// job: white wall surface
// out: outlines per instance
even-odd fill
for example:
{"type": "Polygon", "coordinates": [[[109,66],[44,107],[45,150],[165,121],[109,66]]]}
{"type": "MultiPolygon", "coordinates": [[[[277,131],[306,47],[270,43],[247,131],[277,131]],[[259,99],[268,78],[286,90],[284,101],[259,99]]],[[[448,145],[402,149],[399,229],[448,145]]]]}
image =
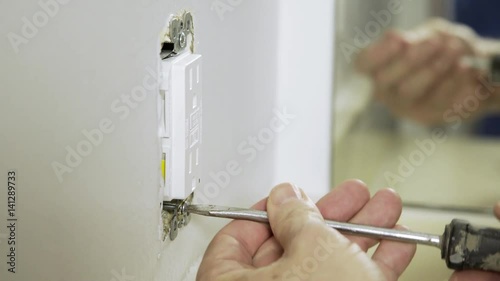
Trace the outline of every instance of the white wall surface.
{"type": "Polygon", "coordinates": [[[0,279],[21,281],[96,280],[192,280],[202,253],[215,231],[226,222],[219,219],[194,218],[188,227],[181,230],[178,239],[163,245],[158,239],[159,144],[157,140],[156,89],[148,90],[146,99],[131,106],[127,115],[112,109],[112,104],[126,105],[121,99],[142,83],[158,65],[158,37],[169,16],[184,9],[194,12],[197,52],[203,55],[204,118],[203,139],[205,152],[203,156],[204,185],[215,182],[210,175],[224,170],[228,162],[237,161],[242,173],[230,178],[230,184],[212,197],[210,202],[231,205],[247,206],[265,196],[273,185],[280,181],[292,180],[314,195],[328,190],[330,150],[329,146],[333,13],[333,4],[328,1],[235,1],[142,0],[138,1],[67,1],[20,46],[17,54],[7,36],[12,31],[22,36],[23,16],[30,20],[43,9],[36,1],[0,2],[0,66],[0,182],[0,279]],[[105,118],[114,126],[81,162],[59,181],[51,165],[55,161],[65,163],[66,147],[74,148],[86,138],[81,131],[96,129],[105,118]],[[17,274],[7,273],[6,193],[7,170],[17,168],[17,274]],[[249,161],[249,154],[238,152],[238,147],[267,128],[275,115],[272,111],[284,109],[297,116],[249,161]],[[222,3],[231,8],[222,14],[214,8],[222,3]]]}
{"type": "Polygon", "coordinates": [[[333,88],[334,44],[334,1],[295,1],[280,0],[278,46],[278,80],[277,103],[279,108],[285,107],[296,116],[288,131],[278,135],[275,182],[291,181],[303,188],[313,197],[321,196],[328,191],[331,171],[330,167],[331,135],[331,113],[333,88]]]}

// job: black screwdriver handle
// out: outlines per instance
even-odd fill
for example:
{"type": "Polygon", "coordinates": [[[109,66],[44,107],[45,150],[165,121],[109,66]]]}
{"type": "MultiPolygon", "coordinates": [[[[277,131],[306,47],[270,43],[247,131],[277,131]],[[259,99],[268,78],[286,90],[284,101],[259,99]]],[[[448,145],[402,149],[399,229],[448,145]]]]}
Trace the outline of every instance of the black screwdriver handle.
{"type": "Polygon", "coordinates": [[[500,55],[495,55],[491,60],[491,67],[490,65],[491,71],[491,78],[492,82],[496,85],[500,85],[500,55]]]}
{"type": "Polygon", "coordinates": [[[468,222],[463,220],[454,219],[451,223],[446,226],[442,241],[442,258],[446,261],[448,268],[456,270],[464,270],[471,269],[489,271],[500,272],[500,229],[484,227],[477,227],[472,225],[468,222]]]}

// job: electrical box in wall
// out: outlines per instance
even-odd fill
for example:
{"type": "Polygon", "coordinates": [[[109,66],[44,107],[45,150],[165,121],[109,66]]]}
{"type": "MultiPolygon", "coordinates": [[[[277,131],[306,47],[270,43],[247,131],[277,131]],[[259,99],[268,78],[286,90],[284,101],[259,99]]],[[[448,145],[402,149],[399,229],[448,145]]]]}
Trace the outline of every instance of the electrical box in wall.
{"type": "Polygon", "coordinates": [[[202,123],[202,85],[201,54],[194,54],[194,24],[192,14],[186,10],[175,15],[171,15],[163,37],[160,55],[160,87],[158,108],[159,116],[159,132],[161,148],[161,178],[160,190],[161,210],[159,230],[160,239],[165,240],[168,235],[172,241],[177,237],[178,229],[188,224],[190,220],[190,216],[183,206],[193,201],[194,191],[201,183],[201,163],[202,123]]]}
{"type": "Polygon", "coordinates": [[[161,115],[162,127],[160,131],[162,147],[162,172],[164,180],[164,196],[166,200],[179,199],[184,200],[193,192],[200,183],[201,171],[200,167],[202,135],[202,102],[201,55],[188,52],[163,60],[161,64],[162,81],[161,86],[163,101],[161,115]]]}

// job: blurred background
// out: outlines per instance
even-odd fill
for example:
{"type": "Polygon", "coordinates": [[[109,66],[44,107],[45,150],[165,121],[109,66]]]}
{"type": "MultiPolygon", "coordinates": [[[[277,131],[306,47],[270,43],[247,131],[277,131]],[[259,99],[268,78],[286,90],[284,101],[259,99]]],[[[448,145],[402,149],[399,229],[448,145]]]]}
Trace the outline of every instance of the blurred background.
{"type": "MultiPolygon", "coordinates": [[[[446,126],[425,126],[411,120],[396,117],[383,105],[374,99],[372,81],[355,70],[355,56],[363,47],[377,41],[387,29],[408,30],[425,23],[433,18],[438,17],[468,25],[480,36],[498,38],[500,31],[492,11],[498,11],[498,3],[491,1],[444,0],[435,1],[337,0],[336,7],[334,108],[333,128],[332,187],[349,178],[360,178],[374,191],[390,186],[401,195],[405,206],[401,222],[416,230],[440,233],[444,224],[454,217],[462,217],[486,224],[499,225],[491,214],[491,208],[500,197],[500,140],[498,132],[499,122],[497,116],[484,114],[477,118],[464,119],[459,129],[446,126]],[[433,141],[432,132],[437,129],[442,130],[445,137],[443,142],[433,141]],[[400,13],[386,13],[395,2],[400,4],[400,13]],[[379,18],[382,12],[391,16],[379,18]]],[[[435,250],[419,246],[416,258],[401,280],[448,280],[451,271],[444,269],[435,250]]]]}
{"type": "MultiPolygon", "coordinates": [[[[351,1],[339,0],[337,6],[335,81],[334,120],[334,166],[333,179],[334,185],[346,178],[360,177],[371,186],[378,187],[390,186],[396,189],[407,203],[436,206],[479,209],[491,206],[500,196],[500,141],[498,137],[497,118],[489,116],[467,120],[457,129],[442,126],[447,140],[442,143],[428,142],[435,127],[423,126],[411,120],[394,117],[388,109],[372,98],[372,86],[369,80],[355,72],[353,59],[356,55],[348,56],[342,46],[357,46],[353,41],[361,29],[374,43],[384,32],[365,33],[370,21],[376,21],[375,14],[388,9],[389,0],[364,1],[357,0],[351,1]],[[427,143],[429,151],[422,150],[423,143],[427,143]],[[421,151],[425,157],[420,160],[421,151]]],[[[477,1],[447,0],[445,1],[395,1],[401,3],[401,13],[392,15],[386,26],[380,29],[394,28],[404,30],[410,29],[423,23],[434,17],[440,17],[464,23],[472,27],[479,35],[491,37],[498,35],[490,30],[493,23],[488,24],[488,15],[484,13],[477,17],[473,16],[476,11],[489,5],[493,9],[496,4],[490,1],[477,1]]]]}

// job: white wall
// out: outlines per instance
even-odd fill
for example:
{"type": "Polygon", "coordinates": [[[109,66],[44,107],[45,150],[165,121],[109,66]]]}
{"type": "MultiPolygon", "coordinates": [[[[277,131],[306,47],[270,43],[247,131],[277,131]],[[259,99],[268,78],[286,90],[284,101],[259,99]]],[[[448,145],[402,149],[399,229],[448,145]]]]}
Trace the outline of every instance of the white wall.
{"type": "MultiPolygon", "coordinates": [[[[17,234],[17,274],[7,274],[5,261],[7,250],[4,227],[0,228],[0,280],[83,280],[117,280],[125,274],[131,280],[192,280],[198,261],[212,235],[226,221],[195,217],[175,241],[162,246],[157,237],[158,215],[159,154],[156,117],[156,90],[147,90],[148,97],[133,107],[126,117],[110,107],[123,95],[127,95],[157,68],[158,36],[168,16],[185,8],[195,15],[197,52],[203,54],[204,104],[204,184],[213,182],[210,172],[221,172],[229,161],[236,161],[243,170],[210,202],[246,206],[266,195],[277,181],[292,180],[314,194],[326,193],[329,182],[329,144],[333,14],[333,4],[318,0],[314,3],[299,1],[217,1],[143,0],[139,1],[71,1],[61,6],[16,53],[7,39],[0,41],[2,100],[0,106],[0,181],[6,183],[8,169],[15,168],[18,172],[17,216],[19,220],[17,234]],[[54,161],[65,163],[66,146],[74,148],[85,139],[81,131],[95,129],[104,118],[109,118],[114,127],[81,163],[59,181],[51,166],[54,161]],[[250,136],[258,136],[274,116],[273,110],[284,108],[298,116],[250,161],[247,154],[238,153],[238,146],[250,136]],[[222,15],[213,9],[219,2],[236,4],[222,15]]],[[[23,16],[29,19],[42,9],[37,2],[0,2],[0,36],[6,39],[9,32],[21,33],[23,16]]],[[[0,190],[0,226],[6,223],[6,191],[0,190]]]]}
{"type": "Polygon", "coordinates": [[[278,81],[277,104],[279,108],[285,107],[297,116],[291,125],[290,130],[279,135],[277,146],[277,160],[275,182],[291,181],[303,188],[314,197],[319,197],[328,191],[330,182],[331,120],[332,116],[331,112],[333,87],[334,45],[334,1],[298,1],[280,0],[280,10],[278,52],[278,81]]]}

